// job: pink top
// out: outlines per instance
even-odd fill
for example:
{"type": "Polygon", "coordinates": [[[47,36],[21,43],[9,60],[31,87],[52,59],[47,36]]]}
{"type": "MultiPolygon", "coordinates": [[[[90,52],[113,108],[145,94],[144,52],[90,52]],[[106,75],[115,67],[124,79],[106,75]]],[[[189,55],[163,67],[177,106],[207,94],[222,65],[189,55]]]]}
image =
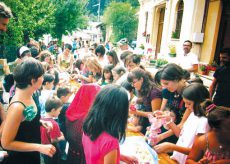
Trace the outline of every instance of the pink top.
{"type": "Polygon", "coordinates": [[[214,162],[214,164],[217,160],[226,159],[230,159],[230,153],[226,151],[225,153],[225,151],[221,151],[221,147],[220,150],[215,152],[215,151],[210,150],[209,145],[208,138],[207,134],[205,134],[206,142],[206,150],[204,155],[207,159],[209,162],[214,162]]]}
{"type": "Polygon", "coordinates": [[[115,138],[107,133],[105,132],[103,132],[95,141],[91,141],[91,140],[88,136],[83,133],[82,142],[83,144],[86,161],[87,164],[103,164],[104,156],[110,152],[115,149],[117,149],[118,152],[117,161],[116,163],[119,164],[120,160],[120,155],[119,142],[117,138],[115,138]]]}

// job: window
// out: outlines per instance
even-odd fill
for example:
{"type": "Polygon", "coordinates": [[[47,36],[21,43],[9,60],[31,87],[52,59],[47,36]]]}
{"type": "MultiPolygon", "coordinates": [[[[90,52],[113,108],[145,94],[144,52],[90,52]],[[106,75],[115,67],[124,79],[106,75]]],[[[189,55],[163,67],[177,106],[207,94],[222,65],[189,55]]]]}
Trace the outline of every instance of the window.
{"type": "Polygon", "coordinates": [[[181,27],[182,21],[183,16],[184,4],[183,0],[180,0],[178,3],[177,11],[176,15],[177,13],[176,26],[175,30],[172,34],[172,38],[180,38],[181,27]]]}

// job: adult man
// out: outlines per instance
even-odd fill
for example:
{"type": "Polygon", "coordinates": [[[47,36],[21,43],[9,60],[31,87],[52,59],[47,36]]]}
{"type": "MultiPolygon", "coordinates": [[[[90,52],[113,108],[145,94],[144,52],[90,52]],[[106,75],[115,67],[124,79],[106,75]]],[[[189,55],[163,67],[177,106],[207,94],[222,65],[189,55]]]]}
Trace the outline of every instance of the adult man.
{"type": "Polygon", "coordinates": [[[195,54],[191,52],[192,44],[193,43],[189,40],[185,40],[187,41],[184,41],[183,45],[183,49],[184,53],[179,60],[179,63],[178,64],[184,69],[185,69],[190,72],[197,72],[198,68],[198,58],[196,54],[195,56],[195,54]]]}
{"type": "MultiPolygon", "coordinates": [[[[7,30],[7,26],[9,22],[9,20],[12,16],[12,14],[10,8],[6,6],[3,2],[0,2],[0,35],[7,30]]],[[[5,151],[0,151],[0,164],[2,160],[3,160],[6,155],[7,157],[7,152],[5,151]]],[[[1,118],[1,121],[5,121],[2,119],[3,117],[2,112],[3,110],[1,109],[3,109],[1,105],[1,102],[0,104],[1,118]]],[[[2,39],[0,38],[0,40],[4,40],[2,39]]]]}
{"type": "Polygon", "coordinates": [[[209,89],[210,95],[213,99],[214,103],[215,104],[219,106],[230,107],[230,48],[226,48],[226,49],[221,50],[220,55],[220,63],[221,67],[216,70],[213,76],[214,76],[214,78],[211,85],[209,89]],[[214,94],[215,90],[216,92],[215,96],[214,94]]]}
{"type": "Polygon", "coordinates": [[[119,47],[121,50],[122,51],[130,50],[129,49],[128,42],[127,38],[125,38],[121,39],[118,43],[119,47]]]}
{"type": "Polygon", "coordinates": [[[2,2],[0,2],[0,35],[3,31],[4,33],[7,29],[7,26],[9,22],[9,20],[12,16],[11,9],[8,7],[2,2]]]}

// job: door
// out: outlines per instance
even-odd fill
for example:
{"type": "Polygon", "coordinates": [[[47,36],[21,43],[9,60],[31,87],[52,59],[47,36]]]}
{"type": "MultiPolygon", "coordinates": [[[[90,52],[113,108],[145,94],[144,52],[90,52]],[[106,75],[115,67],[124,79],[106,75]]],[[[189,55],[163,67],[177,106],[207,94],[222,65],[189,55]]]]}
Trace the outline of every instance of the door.
{"type": "Polygon", "coordinates": [[[160,11],[159,22],[158,26],[157,41],[156,45],[155,58],[157,58],[157,55],[160,51],[162,37],[163,29],[164,22],[165,8],[161,8],[160,11]]]}

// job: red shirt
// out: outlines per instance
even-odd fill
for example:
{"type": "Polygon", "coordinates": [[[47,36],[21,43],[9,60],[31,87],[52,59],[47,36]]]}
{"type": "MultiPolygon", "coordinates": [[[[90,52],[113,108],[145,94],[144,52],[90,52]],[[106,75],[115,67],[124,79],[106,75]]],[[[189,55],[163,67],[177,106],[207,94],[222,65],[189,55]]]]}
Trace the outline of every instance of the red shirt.
{"type": "Polygon", "coordinates": [[[41,143],[44,144],[51,144],[51,139],[55,140],[56,139],[62,135],[58,124],[56,121],[51,118],[41,118],[41,120],[48,121],[50,121],[52,123],[53,127],[53,128],[49,133],[46,128],[42,126],[40,127],[41,135],[41,143]]]}

